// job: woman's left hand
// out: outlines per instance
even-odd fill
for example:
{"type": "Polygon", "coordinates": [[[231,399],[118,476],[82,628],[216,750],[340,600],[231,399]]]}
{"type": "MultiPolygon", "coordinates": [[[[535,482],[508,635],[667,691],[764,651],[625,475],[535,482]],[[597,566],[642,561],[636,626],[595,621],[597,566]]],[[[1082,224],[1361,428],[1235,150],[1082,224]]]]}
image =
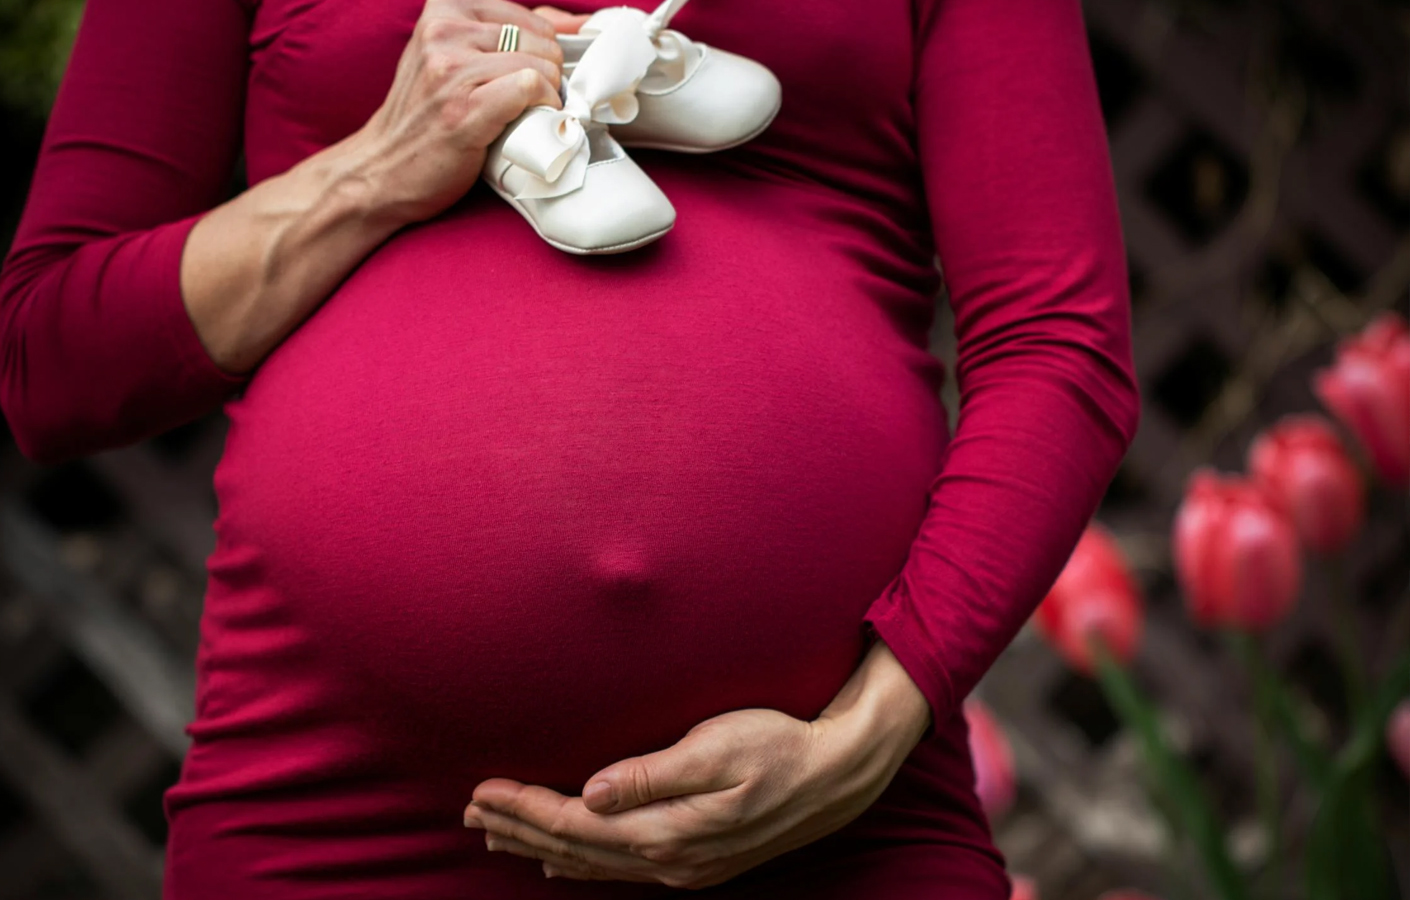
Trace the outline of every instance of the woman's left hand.
{"type": "Polygon", "coordinates": [[[879,796],[929,726],[929,704],[884,643],[878,640],[852,678],[819,718],[808,722],[769,709],[745,709],[722,714],[693,727],[680,742],[662,751],[617,762],[589,778],[582,798],[497,777],[477,785],[464,824],[485,829],[487,847],[542,861],[543,873],[581,879],[656,882],[678,888],[701,888],[721,883],[771,858],[821,838],[855,819],[879,796]]]}

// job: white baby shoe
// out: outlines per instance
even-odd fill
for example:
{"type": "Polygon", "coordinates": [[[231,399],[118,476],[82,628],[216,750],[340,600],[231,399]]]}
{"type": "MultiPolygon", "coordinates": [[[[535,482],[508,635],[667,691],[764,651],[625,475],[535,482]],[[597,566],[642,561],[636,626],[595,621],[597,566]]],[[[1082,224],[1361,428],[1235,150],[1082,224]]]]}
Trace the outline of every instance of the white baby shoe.
{"type": "Polygon", "coordinates": [[[489,147],[481,177],[531,224],[542,239],[558,249],[575,254],[605,254],[631,250],[660,238],[673,227],[677,213],[665,195],[610,134],[606,126],[629,123],[639,112],[634,90],[658,55],[653,43],[637,22],[608,23],[582,51],[572,73],[563,75],[563,110],[541,105],[525,110],[489,147]]]}
{"type": "Polygon", "coordinates": [[[564,75],[574,72],[588,49],[605,30],[620,28],[626,21],[637,25],[650,39],[656,57],[635,89],[639,111],[631,121],[612,125],[611,133],[624,146],[702,153],[726,149],[749,141],[766,130],[781,107],[781,87],[777,78],[765,66],[739,55],[691,39],[666,25],[687,0],[665,0],[652,14],[626,6],[604,8],[593,14],[576,34],[561,34],[556,37],[564,53],[564,75]]]}

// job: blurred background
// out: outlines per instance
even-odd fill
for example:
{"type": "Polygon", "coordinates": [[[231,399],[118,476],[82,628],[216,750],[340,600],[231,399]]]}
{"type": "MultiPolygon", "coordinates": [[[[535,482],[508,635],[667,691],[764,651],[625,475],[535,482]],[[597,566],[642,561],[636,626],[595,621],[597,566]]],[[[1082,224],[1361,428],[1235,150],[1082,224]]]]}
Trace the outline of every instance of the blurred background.
{"type": "MultiPolygon", "coordinates": [[[[1111,145],[1129,253],[1138,367],[1146,403],[1141,431],[1096,518],[1112,532],[1138,584],[1143,631],[1128,671],[1159,709],[1164,732],[1197,774],[1221,821],[1229,854],[1251,872],[1266,864],[1271,842],[1259,822],[1259,784],[1273,785],[1290,859],[1317,806],[1285,760],[1271,772],[1259,752],[1248,678],[1216,634],[1191,624],[1170,552],[1171,526],[1193,471],[1204,465],[1239,471],[1253,437],[1288,413],[1320,410],[1312,373],[1333,363],[1337,340],[1361,331],[1380,311],[1405,311],[1410,293],[1410,4],[1378,0],[1085,0],[1091,48],[1111,145]]],[[[52,468],[24,461],[0,425],[0,900],[59,898],[156,900],[165,834],[160,795],[177,778],[193,704],[193,663],[215,503],[210,477],[222,447],[224,422],[218,414],[141,445],[52,468]]],[[[1120,887],[1161,896],[1211,896],[1198,879],[1179,879],[1180,852],[1147,797],[1139,743],[1095,679],[1074,669],[1029,627],[979,687],[1004,744],[1003,802],[991,812],[1001,849],[1042,898],[1085,900],[1120,887]]],[[[1353,729],[1345,661],[1354,657],[1372,677],[1410,643],[1410,534],[1403,491],[1382,486],[1370,492],[1363,525],[1341,557],[1341,581],[1310,567],[1298,602],[1260,638],[1316,740],[1335,745],[1353,729]]],[[[52,100],[82,8],[82,0],[0,0],[0,237],[8,248],[52,100]]],[[[1375,824],[1392,853],[1399,896],[1410,897],[1410,787],[1388,756],[1374,763],[1375,824]]],[[[951,361],[954,349],[942,296],[933,352],[951,361]]],[[[1265,889],[1265,896],[1304,896],[1302,882],[1294,877],[1265,889]]]]}

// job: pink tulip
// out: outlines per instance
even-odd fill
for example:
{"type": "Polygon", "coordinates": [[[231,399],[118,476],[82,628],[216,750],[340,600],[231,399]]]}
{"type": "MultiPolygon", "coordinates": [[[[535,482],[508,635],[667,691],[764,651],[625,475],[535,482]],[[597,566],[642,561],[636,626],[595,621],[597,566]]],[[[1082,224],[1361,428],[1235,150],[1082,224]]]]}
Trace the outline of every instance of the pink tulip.
{"type": "Polygon", "coordinates": [[[1143,612],[1139,588],[1118,545],[1106,529],[1093,521],[1083,534],[1066,565],[1035,614],[1035,625],[1071,667],[1090,675],[1096,666],[1088,642],[1095,637],[1103,641],[1108,651],[1120,662],[1127,663],[1133,658],[1139,644],[1143,621],[1143,612]]]}
{"type": "Polygon", "coordinates": [[[1034,879],[1021,875],[1012,875],[1010,878],[1012,885],[1010,900],[1038,900],[1038,894],[1037,885],[1034,879]]]}
{"type": "Polygon", "coordinates": [[[1318,397],[1357,438],[1366,451],[1379,474],[1390,485],[1402,488],[1410,486],[1410,326],[1396,313],[1382,313],[1359,334],[1339,343],[1334,364],[1314,374],[1313,388],[1318,397]]]}
{"type": "Polygon", "coordinates": [[[1281,620],[1293,606],[1301,587],[1302,567],[1294,526],[1260,488],[1243,478],[1223,477],[1207,468],[1195,471],[1175,520],[1173,553],[1176,572],[1184,592],[1189,611],[1196,622],[1207,627],[1224,626],[1247,630],[1264,630],[1281,620]]]}
{"type": "Polygon", "coordinates": [[[990,822],[994,822],[1011,807],[1016,795],[1016,777],[1010,745],[1001,727],[986,706],[976,698],[970,697],[962,704],[969,731],[969,744],[974,767],[976,793],[990,822]]]}
{"type": "Polygon", "coordinates": [[[1386,737],[1388,748],[1407,779],[1410,779],[1410,699],[1401,701],[1393,712],[1387,724],[1386,737]]]}
{"type": "Polygon", "coordinates": [[[1286,417],[1256,438],[1249,450],[1248,465],[1250,476],[1292,521],[1303,544],[1317,553],[1332,554],[1344,549],[1359,532],[1364,518],[1364,490],[1361,476],[1330,422],[1320,416],[1307,414],[1286,417]]]}

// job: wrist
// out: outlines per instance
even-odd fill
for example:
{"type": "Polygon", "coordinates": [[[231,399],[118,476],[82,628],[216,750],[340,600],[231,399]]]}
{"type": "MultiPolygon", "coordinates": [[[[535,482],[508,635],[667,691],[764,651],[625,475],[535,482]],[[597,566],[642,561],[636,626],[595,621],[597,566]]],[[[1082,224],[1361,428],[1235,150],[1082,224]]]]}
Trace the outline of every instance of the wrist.
{"type": "Polygon", "coordinates": [[[878,749],[897,768],[920,741],[930,727],[931,713],[928,701],[885,642],[878,639],[869,650],[853,676],[834,700],[819,716],[817,724],[854,737],[878,749]]]}
{"type": "Polygon", "coordinates": [[[336,207],[345,219],[358,221],[376,244],[400,228],[418,220],[413,204],[398,194],[390,152],[370,129],[364,128],[308,158],[289,174],[304,168],[302,173],[315,182],[332,207],[336,207]]]}
{"type": "Polygon", "coordinates": [[[902,760],[917,745],[930,727],[931,711],[927,698],[884,641],[879,638],[867,655],[875,669],[870,682],[873,686],[863,693],[864,702],[860,708],[867,714],[866,721],[879,732],[888,735],[902,753],[902,760]]]}

